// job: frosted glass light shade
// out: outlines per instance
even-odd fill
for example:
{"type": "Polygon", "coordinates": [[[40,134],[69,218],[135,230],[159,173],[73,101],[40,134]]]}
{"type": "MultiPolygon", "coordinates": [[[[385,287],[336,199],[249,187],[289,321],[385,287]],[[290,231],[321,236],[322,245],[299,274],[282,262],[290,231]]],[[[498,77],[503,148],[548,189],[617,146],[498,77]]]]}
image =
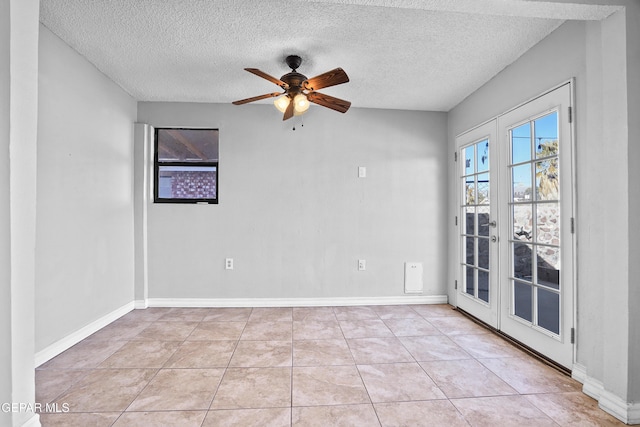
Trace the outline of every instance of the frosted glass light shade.
{"type": "Polygon", "coordinates": [[[293,101],[294,103],[294,115],[300,115],[307,111],[309,108],[310,104],[307,98],[304,94],[297,94],[293,101]]]}
{"type": "Polygon", "coordinates": [[[288,106],[290,102],[290,98],[286,95],[282,95],[274,100],[274,104],[277,109],[282,113],[284,113],[288,106]]]}

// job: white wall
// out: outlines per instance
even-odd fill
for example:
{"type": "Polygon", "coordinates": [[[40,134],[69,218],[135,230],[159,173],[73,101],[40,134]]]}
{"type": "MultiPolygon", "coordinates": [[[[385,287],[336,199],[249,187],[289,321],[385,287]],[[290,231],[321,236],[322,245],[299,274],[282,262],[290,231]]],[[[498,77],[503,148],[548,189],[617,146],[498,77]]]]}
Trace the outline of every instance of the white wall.
{"type": "MultiPolygon", "coordinates": [[[[0,163],[2,171],[0,177],[0,267],[1,324],[0,331],[1,346],[0,359],[0,397],[3,402],[34,402],[35,391],[33,363],[34,347],[34,310],[33,303],[34,287],[36,191],[36,159],[38,40],[38,0],[18,1],[3,1],[0,12],[0,54],[2,58],[0,70],[0,163]]],[[[38,416],[30,412],[1,412],[0,425],[4,426],[38,425],[38,416]]]]}
{"type": "MultiPolygon", "coordinates": [[[[602,45],[586,51],[592,51],[599,48],[602,57],[601,82],[592,82],[602,84],[602,96],[599,100],[602,107],[602,114],[599,119],[603,127],[601,141],[592,141],[591,162],[585,165],[591,169],[606,168],[606,177],[598,177],[603,181],[601,199],[597,203],[603,205],[602,217],[613,226],[598,225],[594,218],[592,234],[596,232],[601,250],[597,259],[589,256],[591,251],[585,248],[585,262],[591,262],[596,265],[586,266],[586,274],[597,268],[604,271],[600,301],[590,300],[587,308],[600,311],[603,315],[600,319],[602,335],[596,337],[584,335],[583,340],[593,344],[597,355],[600,350],[596,347],[606,342],[602,349],[602,380],[607,390],[627,400],[628,396],[628,387],[632,379],[629,375],[629,306],[628,302],[629,292],[629,188],[633,185],[629,180],[629,160],[617,154],[628,152],[629,142],[627,106],[627,80],[625,34],[625,14],[621,11],[603,22],[600,30],[602,45]],[[618,49],[606,48],[616,44],[618,49]]],[[[587,186],[590,182],[589,176],[585,176],[587,186]]]]}
{"type": "Polygon", "coordinates": [[[136,101],[47,29],[41,25],[40,40],[40,59],[38,145],[38,194],[36,292],[36,352],[89,324],[99,318],[133,301],[134,278],[133,223],[133,125],[136,120],[136,101]]]}
{"type": "Polygon", "coordinates": [[[424,262],[424,295],[445,295],[447,234],[442,226],[446,211],[446,115],[442,113],[376,110],[353,108],[344,115],[316,106],[305,116],[305,125],[292,132],[293,120],[283,123],[280,115],[271,104],[238,106],[209,104],[139,103],[138,120],[155,126],[206,127],[220,128],[220,204],[214,205],[151,204],[148,211],[149,255],[149,298],[318,298],[403,296],[404,261],[424,262]],[[235,258],[235,270],[224,270],[225,257],[235,258]],[[357,166],[367,166],[367,178],[357,178],[357,166]],[[367,259],[367,271],[357,271],[358,258],[367,259]]]}
{"type": "MultiPolygon", "coordinates": [[[[576,78],[577,213],[577,367],[584,369],[585,389],[600,399],[600,404],[618,416],[628,415],[637,409],[630,410],[627,402],[637,402],[640,377],[638,362],[638,321],[632,317],[638,302],[637,275],[631,275],[637,267],[638,244],[632,243],[632,224],[637,223],[637,184],[638,136],[630,131],[637,128],[639,62],[637,48],[627,54],[627,46],[637,46],[638,5],[626,1],[632,10],[621,11],[601,22],[567,22],[457,106],[449,114],[449,145],[452,153],[457,134],[515,106],[569,78],[576,78]],[[625,23],[636,26],[627,33],[625,23]]],[[[450,215],[455,213],[455,180],[451,176],[450,193],[450,215]]],[[[451,249],[449,275],[451,283],[455,267],[455,251],[451,249]]],[[[452,227],[449,238],[455,239],[455,231],[452,227]]],[[[450,287],[450,297],[456,293],[450,287]]]]}
{"type": "Polygon", "coordinates": [[[630,376],[636,380],[630,382],[629,389],[630,400],[640,403],[640,311],[637,306],[640,302],[640,250],[640,184],[640,167],[640,119],[640,56],[640,1],[627,1],[626,6],[627,54],[628,98],[628,128],[629,142],[628,146],[629,172],[629,183],[635,183],[629,186],[629,240],[630,246],[628,256],[630,271],[629,293],[627,303],[629,314],[630,339],[629,359],[631,363],[630,376]]]}
{"type": "MultiPolygon", "coordinates": [[[[10,245],[11,233],[10,210],[10,185],[9,174],[10,160],[9,156],[10,138],[10,95],[11,91],[10,68],[10,3],[3,0],[0,4],[0,402],[11,402],[12,390],[12,371],[11,350],[12,346],[11,325],[11,254],[10,245]]],[[[5,414],[0,417],[0,425],[9,425],[11,415],[5,414]]]]}

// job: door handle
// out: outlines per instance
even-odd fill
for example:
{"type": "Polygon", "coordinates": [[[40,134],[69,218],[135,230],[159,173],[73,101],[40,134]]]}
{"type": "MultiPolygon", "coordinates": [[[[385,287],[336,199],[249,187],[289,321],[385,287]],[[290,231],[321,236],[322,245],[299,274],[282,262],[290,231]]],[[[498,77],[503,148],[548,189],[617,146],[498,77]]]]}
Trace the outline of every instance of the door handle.
{"type": "Polygon", "coordinates": [[[496,226],[497,228],[497,224],[495,220],[484,224],[479,225],[482,226],[490,226],[495,228],[496,226]]]}

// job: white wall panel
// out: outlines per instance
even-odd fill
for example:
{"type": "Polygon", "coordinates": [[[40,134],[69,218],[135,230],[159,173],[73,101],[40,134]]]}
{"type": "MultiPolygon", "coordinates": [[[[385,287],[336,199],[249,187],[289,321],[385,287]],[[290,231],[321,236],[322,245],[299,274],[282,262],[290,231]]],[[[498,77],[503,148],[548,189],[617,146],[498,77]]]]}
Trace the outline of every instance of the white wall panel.
{"type": "Polygon", "coordinates": [[[404,295],[404,262],[419,261],[425,265],[424,296],[445,294],[446,238],[442,225],[446,209],[446,114],[353,108],[344,115],[314,105],[305,116],[304,128],[296,121],[296,130],[292,131],[293,120],[283,123],[279,112],[272,105],[251,105],[243,106],[177,103],[139,103],[138,120],[156,127],[207,127],[220,129],[219,205],[152,204],[148,212],[149,265],[149,298],[325,298],[393,296],[404,295]],[[234,258],[234,270],[224,270],[224,258],[234,258]],[[366,271],[357,271],[357,259],[367,259],[366,271]],[[358,178],[358,167],[367,167],[367,178],[358,178]]]}
{"type": "Polygon", "coordinates": [[[136,120],[136,101],[71,48],[41,25],[38,145],[38,189],[36,293],[36,352],[133,300],[134,284],[133,164],[133,125],[136,120]]]}

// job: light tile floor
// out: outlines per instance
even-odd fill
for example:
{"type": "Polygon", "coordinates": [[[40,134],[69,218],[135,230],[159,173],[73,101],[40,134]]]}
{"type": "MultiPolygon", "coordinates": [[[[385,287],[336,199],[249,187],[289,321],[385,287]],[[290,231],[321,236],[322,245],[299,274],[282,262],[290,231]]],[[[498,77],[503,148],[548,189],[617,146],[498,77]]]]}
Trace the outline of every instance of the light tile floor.
{"type": "Polygon", "coordinates": [[[70,413],[41,413],[42,426],[51,426],[360,426],[610,426],[622,424],[598,408],[596,402],[582,393],[579,383],[536,360],[446,305],[416,305],[408,306],[383,306],[284,308],[154,308],[132,311],[36,369],[36,400],[41,403],[69,404],[70,413]]]}

